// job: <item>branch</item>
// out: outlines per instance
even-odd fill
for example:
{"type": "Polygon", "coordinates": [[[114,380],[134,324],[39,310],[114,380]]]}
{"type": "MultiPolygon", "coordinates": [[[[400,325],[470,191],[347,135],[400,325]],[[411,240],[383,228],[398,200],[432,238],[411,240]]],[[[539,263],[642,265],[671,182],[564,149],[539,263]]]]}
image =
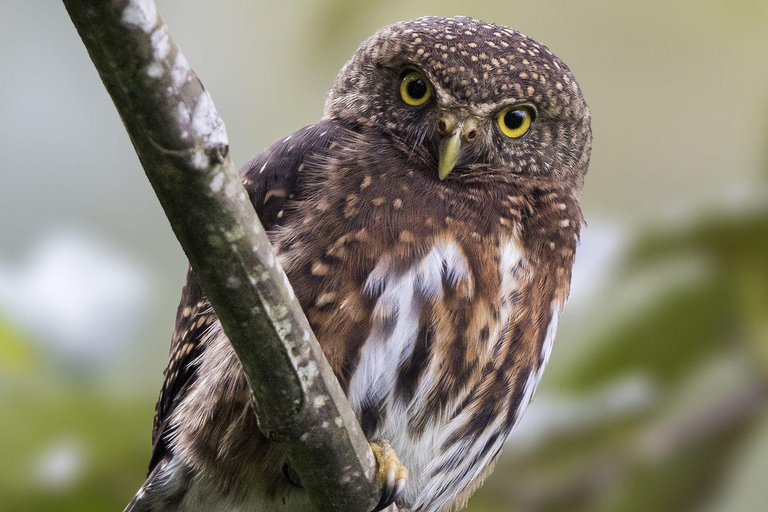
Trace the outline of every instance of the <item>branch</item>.
{"type": "Polygon", "coordinates": [[[124,123],[142,165],[179,240],[241,362],[252,392],[261,430],[268,438],[281,443],[316,508],[321,511],[348,511],[373,510],[380,492],[374,480],[375,464],[371,451],[341,388],[313,334],[241,183],[229,154],[226,131],[210,97],[169,34],[153,0],[63,0],[66,7],[124,123]]]}

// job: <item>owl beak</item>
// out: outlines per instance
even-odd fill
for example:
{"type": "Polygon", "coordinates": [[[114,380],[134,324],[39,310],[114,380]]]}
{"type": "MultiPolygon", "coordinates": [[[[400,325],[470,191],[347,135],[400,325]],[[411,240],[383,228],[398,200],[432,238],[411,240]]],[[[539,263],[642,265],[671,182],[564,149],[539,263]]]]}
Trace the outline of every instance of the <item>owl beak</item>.
{"type": "Polygon", "coordinates": [[[440,180],[444,180],[456,165],[461,147],[462,129],[457,129],[450,137],[446,137],[441,140],[439,146],[438,176],[440,180]]]}

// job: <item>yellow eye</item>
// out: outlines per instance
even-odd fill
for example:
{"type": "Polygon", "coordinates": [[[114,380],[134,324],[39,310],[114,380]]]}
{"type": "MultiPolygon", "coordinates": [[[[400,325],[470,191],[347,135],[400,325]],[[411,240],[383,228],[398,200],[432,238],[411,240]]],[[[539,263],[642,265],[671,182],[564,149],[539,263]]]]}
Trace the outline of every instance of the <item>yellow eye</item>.
{"type": "Polygon", "coordinates": [[[418,72],[409,72],[402,80],[400,86],[400,93],[403,100],[406,104],[413,106],[419,106],[424,104],[432,97],[432,86],[425,76],[418,72]]]}
{"type": "Polygon", "coordinates": [[[532,113],[529,108],[521,107],[507,107],[500,112],[497,117],[498,124],[502,132],[508,137],[515,139],[519,138],[527,134],[530,129],[532,122],[532,113]]]}

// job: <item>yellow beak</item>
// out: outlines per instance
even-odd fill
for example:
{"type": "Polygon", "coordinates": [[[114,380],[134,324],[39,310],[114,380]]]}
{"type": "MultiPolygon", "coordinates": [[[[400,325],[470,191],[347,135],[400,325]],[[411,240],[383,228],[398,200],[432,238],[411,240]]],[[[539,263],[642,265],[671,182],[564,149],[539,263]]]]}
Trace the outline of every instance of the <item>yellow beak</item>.
{"type": "Polygon", "coordinates": [[[455,130],[452,136],[445,138],[440,142],[439,149],[438,175],[440,180],[445,179],[455,166],[457,162],[461,145],[461,128],[455,130]]]}

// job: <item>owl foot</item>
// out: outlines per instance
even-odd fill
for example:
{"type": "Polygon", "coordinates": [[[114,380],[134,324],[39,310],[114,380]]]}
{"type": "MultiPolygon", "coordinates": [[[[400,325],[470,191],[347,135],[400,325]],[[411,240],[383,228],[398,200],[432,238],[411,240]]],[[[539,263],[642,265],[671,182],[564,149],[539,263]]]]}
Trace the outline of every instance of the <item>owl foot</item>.
{"type": "Polygon", "coordinates": [[[376,459],[378,468],[378,477],[382,484],[383,488],[380,502],[374,510],[374,512],[382,511],[398,500],[403,494],[408,477],[408,470],[399,460],[392,447],[387,441],[378,441],[380,442],[370,443],[371,448],[376,459]]]}

